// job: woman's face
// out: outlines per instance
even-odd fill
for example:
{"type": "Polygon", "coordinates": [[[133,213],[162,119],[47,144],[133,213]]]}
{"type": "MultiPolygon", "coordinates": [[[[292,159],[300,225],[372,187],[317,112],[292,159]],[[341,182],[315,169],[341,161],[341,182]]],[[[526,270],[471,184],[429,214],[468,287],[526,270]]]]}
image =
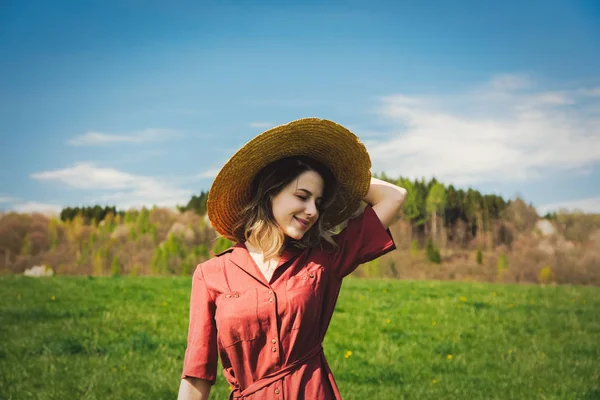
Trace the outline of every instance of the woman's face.
{"type": "Polygon", "coordinates": [[[319,217],[319,213],[317,207],[322,201],[323,188],[324,182],[320,175],[313,171],[306,171],[300,175],[286,186],[272,200],[272,212],[276,222],[286,235],[296,240],[300,240],[307,231],[312,227],[319,217]]]}

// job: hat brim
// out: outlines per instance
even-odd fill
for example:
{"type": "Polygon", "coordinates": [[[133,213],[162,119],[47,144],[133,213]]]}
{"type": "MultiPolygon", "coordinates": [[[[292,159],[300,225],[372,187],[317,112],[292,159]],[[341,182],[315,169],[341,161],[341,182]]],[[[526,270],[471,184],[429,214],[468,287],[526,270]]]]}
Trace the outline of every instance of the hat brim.
{"type": "Polygon", "coordinates": [[[341,201],[332,204],[323,223],[326,228],[334,227],[344,221],[356,211],[369,190],[371,161],[366,148],[354,134],[342,126],[331,121],[315,118],[304,118],[270,129],[252,139],[234,154],[222,168],[214,180],[208,195],[207,204],[208,217],[214,229],[223,236],[231,240],[237,241],[233,227],[240,218],[242,209],[250,202],[252,193],[251,188],[253,179],[260,170],[269,164],[282,158],[301,155],[311,157],[326,165],[338,181],[341,201]]]}

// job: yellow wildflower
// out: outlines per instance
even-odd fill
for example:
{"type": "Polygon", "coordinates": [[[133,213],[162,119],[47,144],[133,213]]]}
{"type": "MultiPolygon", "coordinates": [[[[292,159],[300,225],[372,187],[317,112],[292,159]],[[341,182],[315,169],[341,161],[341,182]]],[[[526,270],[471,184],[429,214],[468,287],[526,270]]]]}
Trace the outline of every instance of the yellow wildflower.
{"type": "Polygon", "coordinates": [[[54,295],[51,297],[51,301],[52,299],[53,301],[57,299],[56,298],[54,295]]]}
{"type": "Polygon", "coordinates": [[[448,361],[449,360],[453,358],[452,354],[448,354],[447,357],[448,361]]]}
{"type": "Polygon", "coordinates": [[[436,379],[432,379],[431,383],[434,384],[438,383],[437,382],[437,380],[436,379]]]}
{"type": "Polygon", "coordinates": [[[465,302],[467,301],[467,298],[464,296],[460,296],[460,301],[465,302]]]}
{"type": "Polygon", "coordinates": [[[435,326],[436,326],[436,321],[432,321],[432,325],[435,326]]]}
{"type": "Polygon", "coordinates": [[[347,350],[344,356],[344,358],[346,358],[347,359],[352,356],[352,351],[347,350]]]}
{"type": "Polygon", "coordinates": [[[391,321],[388,317],[385,322],[386,322],[388,325],[391,321]]]}

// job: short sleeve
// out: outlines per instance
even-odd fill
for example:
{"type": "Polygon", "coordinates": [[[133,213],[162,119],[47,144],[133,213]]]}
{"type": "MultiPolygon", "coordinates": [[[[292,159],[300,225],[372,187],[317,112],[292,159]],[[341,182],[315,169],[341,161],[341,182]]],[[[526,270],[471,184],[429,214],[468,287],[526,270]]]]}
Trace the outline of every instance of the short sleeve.
{"type": "Polygon", "coordinates": [[[214,384],[216,379],[217,363],[218,359],[217,338],[215,315],[216,306],[206,286],[202,272],[201,265],[198,265],[193,275],[191,292],[188,336],[182,378],[189,377],[194,377],[204,379],[214,384]]]}
{"type": "Polygon", "coordinates": [[[397,248],[396,247],[390,231],[384,227],[371,205],[367,204],[362,214],[349,220],[347,226],[338,234],[332,237],[339,247],[334,248],[330,261],[330,265],[340,279],[348,275],[356,269],[359,265],[377,258],[397,248]]]}

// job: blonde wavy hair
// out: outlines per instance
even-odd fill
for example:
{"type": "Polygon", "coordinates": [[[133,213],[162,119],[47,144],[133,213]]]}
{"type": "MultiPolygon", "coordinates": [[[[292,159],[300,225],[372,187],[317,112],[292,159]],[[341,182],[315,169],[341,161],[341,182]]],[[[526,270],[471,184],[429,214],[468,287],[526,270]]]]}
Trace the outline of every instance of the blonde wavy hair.
{"type": "Polygon", "coordinates": [[[336,245],[332,238],[333,231],[324,228],[323,221],[330,205],[338,199],[339,193],[337,180],[326,166],[314,159],[306,156],[295,156],[281,159],[273,162],[264,168],[255,176],[252,186],[252,197],[247,206],[242,210],[240,218],[234,228],[236,239],[241,242],[245,240],[262,250],[264,259],[268,260],[280,255],[287,246],[293,246],[297,248],[314,248],[321,245],[323,240],[336,245]],[[276,222],[272,212],[272,201],[283,189],[287,185],[306,171],[313,171],[319,174],[324,181],[322,203],[318,206],[319,216],[316,222],[303,236],[300,240],[295,240],[285,235],[285,234],[276,222]]]}

